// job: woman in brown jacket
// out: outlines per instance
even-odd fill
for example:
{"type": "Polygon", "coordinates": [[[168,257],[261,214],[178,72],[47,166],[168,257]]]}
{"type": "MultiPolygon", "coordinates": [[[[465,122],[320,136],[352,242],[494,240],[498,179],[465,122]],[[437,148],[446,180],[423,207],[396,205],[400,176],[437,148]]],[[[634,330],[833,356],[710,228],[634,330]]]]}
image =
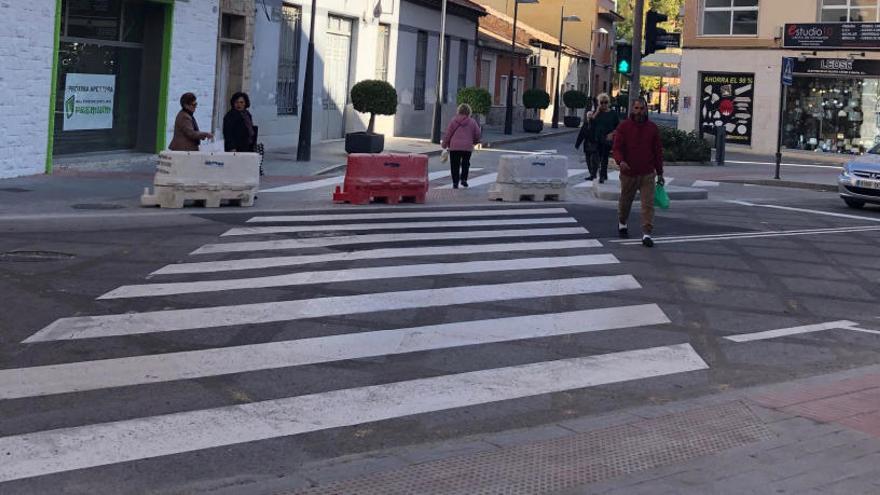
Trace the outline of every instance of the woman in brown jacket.
{"type": "Polygon", "coordinates": [[[213,134],[206,132],[200,132],[194,114],[197,105],[196,96],[190,92],[186,92],[180,98],[181,110],[178,114],[175,121],[173,137],[169,147],[170,150],[179,151],[199,151],[199,144],[202,139],[213,139],[213,134]]]}

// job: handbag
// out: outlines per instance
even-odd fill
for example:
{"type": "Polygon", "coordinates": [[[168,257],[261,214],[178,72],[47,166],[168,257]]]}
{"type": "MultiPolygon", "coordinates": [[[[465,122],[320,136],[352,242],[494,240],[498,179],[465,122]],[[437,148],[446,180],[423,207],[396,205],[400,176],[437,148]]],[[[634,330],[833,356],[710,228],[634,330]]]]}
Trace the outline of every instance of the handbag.
{"type": "Polygon", "coordinates": [[[670,205],[670,198],[663,184],[657,183],[655,186],[654,205],[662,209],[668,209],[670,205]]]}

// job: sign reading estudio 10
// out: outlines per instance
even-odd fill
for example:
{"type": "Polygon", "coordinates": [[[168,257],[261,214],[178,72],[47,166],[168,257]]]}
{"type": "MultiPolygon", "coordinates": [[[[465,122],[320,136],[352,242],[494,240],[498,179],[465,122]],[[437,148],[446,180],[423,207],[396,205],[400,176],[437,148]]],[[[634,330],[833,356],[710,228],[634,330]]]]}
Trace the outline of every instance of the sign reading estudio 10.
{"type": "Polygon", "coordinates": [[[783,35],[783,47],[800,49],[809,48],[821,48],[825,49],[844,48],[880,48],[880,23],[862,22],[858,23],[808,23],[786,24],[783,35]]]}

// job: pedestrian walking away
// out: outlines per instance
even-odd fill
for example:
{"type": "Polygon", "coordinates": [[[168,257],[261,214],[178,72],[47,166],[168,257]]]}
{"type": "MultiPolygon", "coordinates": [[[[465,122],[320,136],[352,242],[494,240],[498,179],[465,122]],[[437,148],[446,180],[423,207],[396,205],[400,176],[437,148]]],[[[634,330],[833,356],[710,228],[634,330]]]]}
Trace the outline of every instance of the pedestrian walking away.
{"type": "Polygon", "coordinates": [[[459,182],[464,187],[468,187],[467,182],[471,156],[475,145],[481,141],[481,130],[479,125],[471,116],[471,106],[462,103],[458,108],[456,116],[449,124],[441,144],[442,148],[449,150],[451,172],[453,188],[458,188],[459,182]]]}
{"type": "MultiPolygon", "coordinates": [[[[575,149],[579,149],[583,144],[583,150],[589,174],[585,181],[592,181],[596,178],[599,165],[598,152],[598,147],[592,127],[594,126],[594,120],[588,118],[589,113],[585,117],[581,128],[578,134],[575,145],[575,149]]],[[[589,112],[595,111],[595,106],[589,112]]]]}
{"type": "Polygon", "coordinates": [[[619,235],[622,239],[628,237],[627,223],[636,192],[640,192],[642,231],[642,244],[646,247],[652,247],[654,243],[651,237],[653,228],[655,183],[664,184],[662,144],[656,124],[648,120],[646,99],[640,97],[635,103],[630,117],[617,127],[613,144],[613,155],[620,169],[620,178],[621,190],[618,207],[619,235]]]}
{"type": "Polygon", "coordinates": [[[253,119],[251,113],[249,112],[250,102],[249,96],[243,92],[237,92],[231,97],[230,104],[232,108],[225,115],[223,121],[224,151],[229,152],[255,152],[257,139],[257,128],[253,123],[253,119]]]}
{"type": "Polygon", "coordinates": [[[197,105],[197,99],[195,94],[187,92],[180,97],[181,110],[176,116],[172,140],[169,145],[169,149],[175,151],[199,151],[199,144],[202,139],[213,139],[213,134],[208,132],[201,132],[194,115],[197,105]]]}
{"type": "MultiPolygon", "coordinates": [[[[598,107],[593,111],[588,113],[586,120],[590,123],[589,130],[592,140],[596,145],[595,161],[597,162],[599,182],[604,184],[608,176],[607,172],[609,157],[615,132],[620,122],[618,114],[611,109],[609,95],[602,93],[597,98],[598,107]]],[[[597,170],[590,169],[590,177],[586,180],[595,180],[597,170]]]]}

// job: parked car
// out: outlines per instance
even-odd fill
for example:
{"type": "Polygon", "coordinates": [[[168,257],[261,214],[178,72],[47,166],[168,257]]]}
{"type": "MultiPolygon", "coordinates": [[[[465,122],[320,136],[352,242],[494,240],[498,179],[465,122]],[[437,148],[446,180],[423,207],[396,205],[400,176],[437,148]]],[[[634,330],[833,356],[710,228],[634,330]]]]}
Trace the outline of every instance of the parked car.
{"type": "Polygon", "coordinates": [[[850,208],[861,208],[867,203],[880,204],[880,145],[877,145],[865,154],[856,158],[845,164],[842,172],[838,179],[839,194],[850,208]]]}

